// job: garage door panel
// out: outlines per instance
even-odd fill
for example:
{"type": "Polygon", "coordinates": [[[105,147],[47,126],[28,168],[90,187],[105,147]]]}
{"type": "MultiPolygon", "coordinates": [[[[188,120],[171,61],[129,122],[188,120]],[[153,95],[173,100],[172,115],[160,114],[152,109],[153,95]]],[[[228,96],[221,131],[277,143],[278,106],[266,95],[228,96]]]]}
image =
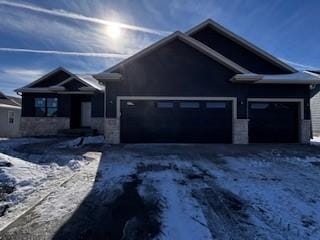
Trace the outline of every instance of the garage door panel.
{"type": "Polygon", "coordinates": [[[189,143],[216,142],[227,143],[231,142],[232,137],[232,105],[228,102],[222,104],[207,106],[205,101],[154,101],[139,100],[135,101],[122,101],[121,106],[121,142],[143,142],[176,143],[189,143]]]}
{"type": "Polygon", "coordinates": [[[249,105],[249,138],[250,142],[257,143],[285,143],[298,142],[298,138],[299,108],[299,104],[297,103],[255,102],[250,102],[249,105]]]}

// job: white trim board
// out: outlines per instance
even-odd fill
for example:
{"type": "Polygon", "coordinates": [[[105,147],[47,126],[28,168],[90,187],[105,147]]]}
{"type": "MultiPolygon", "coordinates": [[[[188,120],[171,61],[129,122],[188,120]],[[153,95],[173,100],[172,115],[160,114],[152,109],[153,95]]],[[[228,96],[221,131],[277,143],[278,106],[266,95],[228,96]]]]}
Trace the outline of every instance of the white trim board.
{"type": "MultiPolygon", "coordinates": [[[[300,107],[300,112],[299,114],[300,120],[304,120],[304,99],[302,98],[247,98],[247,103],[252,102],[294,102],[299,103],[300,107]]],[[[248,117],[249,111],[248,104],[247,105],[247,119],[248,117]]]]}
{"type": "Polygon", "coordinates": [[[0,104],[0,108],[4,108],[15,109],[20,109],[22,108],[18,106],[14,106],[5,104],[0,104]]]}
{"type": "MultiPolygon", "coordinates": [[[[228,59],[214,50],[210,48],[204,44],[186,35],[181,32],[178,31],[168,36],[137,53],[112,67],[101,73],[108,73],[113,71],[121,66],[125,64],[127,64],[143,56],[144,56],[154,50],[176,39],[178,39],[201,52],[206,55],[222,64],[231,69],[237,72],[242,73],[248,73],[250,72],[246,69],[235,63],[229,59],[228,59]]],[[[96,75],[98,79],[99,78],[99,74],[96,75]]]]}
{"type": "Polygon", "coordinates": [[[190,36],[191,35],[196,32],[197,32],[206,27],[210,27],[215,30],[222,34],[226,37],[238,43],[242,46],[261,57],[268,61],[281,67],[293,73],[298,71],[297,70],[268,53],[260,48],[249,42],[243,38],[237,35],[224,27],[211,19],[209,19],[205,21],[187,31],[186,34],[190,36]]]}
{"type": "Polygon", "coordinates": [[[117,114],[116,118],[120,120],[121,112],[121,101],[124,100],[179,100],[183,101],[184,100],[205,101],[232,101],[232,110],[233,120],[237,119],[237,98],[235,97],[180,97],[174,96],[176,97],[168,96],[117,96],[117,107],[116,105],[117,111],[116,115],[117,114]]]}

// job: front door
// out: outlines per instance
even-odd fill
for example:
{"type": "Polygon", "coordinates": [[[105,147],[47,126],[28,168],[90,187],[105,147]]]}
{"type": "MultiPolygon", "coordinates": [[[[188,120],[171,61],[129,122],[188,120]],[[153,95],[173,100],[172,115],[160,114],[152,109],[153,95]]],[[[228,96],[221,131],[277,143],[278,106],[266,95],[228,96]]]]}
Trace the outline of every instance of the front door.
{"type": "Polygon", "coordinates": [[[90,127],[91,123],[91,102],[82,102],[81,105],[81,127],[90,127]]]}

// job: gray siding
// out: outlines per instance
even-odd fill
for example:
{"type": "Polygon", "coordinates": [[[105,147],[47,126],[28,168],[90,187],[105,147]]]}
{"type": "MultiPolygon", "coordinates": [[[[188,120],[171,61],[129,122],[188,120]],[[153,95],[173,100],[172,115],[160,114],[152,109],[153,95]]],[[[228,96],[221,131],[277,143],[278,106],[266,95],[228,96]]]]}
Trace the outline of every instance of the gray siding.
{"type": "Polygon", "coordinates": [[[310,104],[311,102],[311,113],[312,125],[312,129],[313,135],[320,135],[320,92],[316,93],[311,99],[310,104]]]}

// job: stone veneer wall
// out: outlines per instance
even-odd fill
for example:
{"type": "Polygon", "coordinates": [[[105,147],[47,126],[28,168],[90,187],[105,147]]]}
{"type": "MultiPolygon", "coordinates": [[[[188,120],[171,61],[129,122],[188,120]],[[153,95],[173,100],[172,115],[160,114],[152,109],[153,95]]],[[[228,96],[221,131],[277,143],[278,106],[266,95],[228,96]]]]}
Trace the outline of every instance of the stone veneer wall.
{"type": "Polygon", "coordinates": [[[249,140],[248,131],[248,125],[249,119],[233,119],[233,133],[232,140],[233,144],[248,144],[249,140]]]}
{"type": "Polygon", "coordinates": [[[92,129],[96,129],[97,130],[99,134],[104,134],[104,118],[102,117],[92,117],[91,120],[91,127],[92,129]]]}
{"type": "Polygon", "coordinates": [[[20,128],[20,132],[22,136],[43,136],[56,135],[59,130],[64,129],[69,129],[70,125],[70,120],[69,118],[61,117],[21,117],[20,128]]]}
{"type": "Polygon", "coordinates": [[[311,120],[300,120],[300,143],[307,144],[305,143],[310,143],[311,133],[311,120]]]}
{"type": "Polygon", "coordinates": [[[105,121],[105,129],[104,127],[105,133],[105,138],[107,143],[114,144],[119,144],[120,142],[120,120],[116,118],[106,118],[105,121]]]}
{"type": "MultiPolygon", "coordinates": [[[[233,144],[249,144],[248,127],[249,119],[233,119],[233,134],[232,138],[233,144]]],[[[112,144],[119,144],[120,142],[120,123],[119,119],[115,118],[109,118],[105,119],[104,129],[106,142],[112,144]]],[[[301,120],[300,125],[300,143],[308,143],[310,142],[311,132],[311,120],[301,120]]]]}

